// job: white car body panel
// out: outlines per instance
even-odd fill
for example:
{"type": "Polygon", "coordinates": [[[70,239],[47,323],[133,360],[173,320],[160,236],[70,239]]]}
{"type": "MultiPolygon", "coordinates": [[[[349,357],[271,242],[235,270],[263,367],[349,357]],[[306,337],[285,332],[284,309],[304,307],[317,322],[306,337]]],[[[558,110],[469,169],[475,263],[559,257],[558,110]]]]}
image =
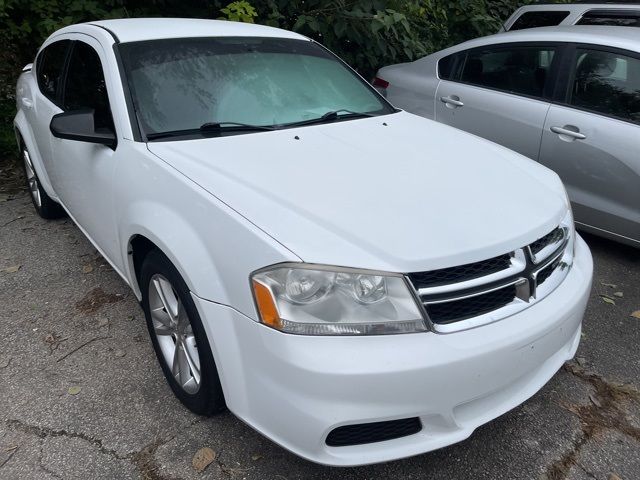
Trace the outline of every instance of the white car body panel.
{"type": "Polygon", "coordinates": [[[576,351],[580,338],[582,313],[589,297],[593,265],[588,248],[580,238],[575,248],[577,261],[563,284],[542,302],[517,315],[481,328],[449,335],[430,335],[416,334],[330,339],[309,336],[283,335],[249,319],[232,309],[197,299],[198,307],[204,317],[219,320],[206,324],[210,338],[226,338],[231,340],[214,345],[225,376],[221,378],[232,412],[240,418],[287,449],[309,460],[329,465],[353,466],[397,459],[440,448],[465,439],[479,426],[517,406],[537,392],[576,351]],[[391,441],[348,447],[329,447],[323,442],[331,430],[344,424],[395,419],[417,415],[426,427],[421,433],[391,441]],[[246,356],[236,355],[242,348],[253,353],[246,356]]]}
{"type": "Polygon", "coordinates": [[[185,141],[149,143],[149,149],[259,226],[307,262],[401,272],[422,271],[478,261],[530,243],[552,229],[563,218],[564,196],[557,191],[560,181],[554,173],[489,142],[401,111],[389,116],[236,137],[185,141]],[[499,176],[484,175],[488,169],[501,172],[499,176]],[[517,199],[527,202],[526,214],[517,199]],[[517,181],[528,174],[527,182],[517,181]]]}
{"type": "MultiPolygon", "coordinates": [[[[574,264],[552,294],[519,313],[484,326],[445,335],[434,331],[400,335],[325,337],[285,334],[260,324],[249,285],[252,271],[283,262],[311,262],[397,272],[414,272],[459,265],[503,254],[531,243],[555,228],[567,213],[566,195],[557,174],[496,144],[404,112],[384,116],[281,130],[196,140],[137,142],[113,47],[115,42],[217,35],[305,38],[273,28],[227,22],[166,19],[109,20],[67,27],[55,33],[43,46],[64,38],[88,40],[101,54],[117,137],[116,149],[48,136],[52,104],[29,112],[19,103],[14,125],[29,151],[46,192],[59,201],[90,240],[141,299],[131,248],[133,238],[144,236],[167,256],[186,282],[201,317],[230,410],[266,436],[311,461],[333,465],[356,465],[384,461],[421,453],[465,439],[478,426],[511,409],[535,393],[576,351],[592,273],[592,261],[586,244],[577,236],[574,264]],[[330,448],[324,443],[331,429],[353,423],[395,419],[418,415],[426,429],[417,435],[366,445],[330,448]],[[53,163],[38,145],[49,140],[54,158],[69,157],[53,163]]],[[[33,71],[21,75],[17,89],[29,100],[39,95],[33,71]]]]}

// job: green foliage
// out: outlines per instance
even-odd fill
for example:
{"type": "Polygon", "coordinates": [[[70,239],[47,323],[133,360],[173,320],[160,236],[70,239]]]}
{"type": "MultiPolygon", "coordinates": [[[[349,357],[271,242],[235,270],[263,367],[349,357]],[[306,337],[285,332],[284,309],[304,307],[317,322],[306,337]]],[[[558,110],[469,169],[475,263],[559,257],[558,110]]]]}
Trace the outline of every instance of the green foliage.
{"type": "Polygon", "coordinates": [[[360,0],[348,2],[343,0],[324,1],[320,0],[302,0],[298,1],[270,0],[264,3],[268,8],[259,13],[265,16],[268,24],[280,26],[300,33],[315,39],[339,55],[362,73],[369,76],[383,63],[393,63],[414,59],[427,53],[427,45],[419,36],[406,12],[410,3],[405,1],[360,0]]]}
{"type": "Polygon", "coordinates": [[[254,23],[254,19],[258,14],[248,1],[235,1],[220,10],[224,15],[223,19],[248,23],[254,23]]]}
{"type": "Polygon", "coordinates": [[[531,0],[346,0],[242,0],[231,2],[222,0],[0,0],[0,41],[4,47],[0,50],[0,158],[15,149],[11,124],[15,109],[14,87],[22,66],[32,61],[35,53],[45,38],[57,29],[70,24],[100,19],[151,16],[212,18],[222,14],[226,20],[265,24],[296,31],[320,42],[340,56],[368,79],[382,66],[415,59],[432,52],[474,37],[495,33],[503,22],[515,9],[531,0]]]}

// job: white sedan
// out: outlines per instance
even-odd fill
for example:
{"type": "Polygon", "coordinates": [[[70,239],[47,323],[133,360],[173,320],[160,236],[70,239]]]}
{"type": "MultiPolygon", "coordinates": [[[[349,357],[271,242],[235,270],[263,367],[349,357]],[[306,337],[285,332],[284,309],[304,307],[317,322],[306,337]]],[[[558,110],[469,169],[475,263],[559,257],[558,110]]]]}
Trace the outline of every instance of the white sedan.
{"type": "Polygon", "coordinates": [[[564,187],[555,173],[511,151],[452,128],[395,109],[350,68],[316,42],[290,32],[262,26],[204,20],[134,19],[94,22],[66,27],[50,36],[18,80],[15,127],[35,208],[44,219],[67,213],[128,284],[142,304],[154,349],[175,396],[194,412],[209,415],[225,408],[282,446],[312,461],[333,465],[367,464],[418,454],[462,440],[477,427],[521,403],[542,387],[577,349],[592,276],[592,260],[585,242],[576,234],[564,187]]]}

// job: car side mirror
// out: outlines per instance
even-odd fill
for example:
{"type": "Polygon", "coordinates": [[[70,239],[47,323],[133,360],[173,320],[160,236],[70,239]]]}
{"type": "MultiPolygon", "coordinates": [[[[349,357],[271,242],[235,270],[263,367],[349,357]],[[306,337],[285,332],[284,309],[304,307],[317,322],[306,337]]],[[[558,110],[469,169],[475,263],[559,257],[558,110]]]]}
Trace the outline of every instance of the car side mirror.
{"type": "Polygon", "coordinates": [[[100,144],[108,146],[112,148],[116,147],[116,137],[114,132],[107,128],[95,129],[95,112],[92,108],[65,112],[53,116],[50,125],[50,130],[53,135],[58,138],[86,142],[100,144]]]}

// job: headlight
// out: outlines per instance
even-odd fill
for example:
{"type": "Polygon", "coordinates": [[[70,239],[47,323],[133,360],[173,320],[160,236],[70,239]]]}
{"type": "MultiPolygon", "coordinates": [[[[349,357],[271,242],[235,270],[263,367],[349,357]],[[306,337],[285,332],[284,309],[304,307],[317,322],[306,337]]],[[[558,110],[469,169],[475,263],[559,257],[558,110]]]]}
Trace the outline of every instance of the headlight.
{"type": "Polygon", "coordinates": [[[258,271],[252,275],[251,280],[254,297],[261,322],[282,332],[307,335],[371,335],[419,332],[427,330],[421,313],[403,276],[399,275],[342,268],[300,264],[283,264],[258,271]]]}

